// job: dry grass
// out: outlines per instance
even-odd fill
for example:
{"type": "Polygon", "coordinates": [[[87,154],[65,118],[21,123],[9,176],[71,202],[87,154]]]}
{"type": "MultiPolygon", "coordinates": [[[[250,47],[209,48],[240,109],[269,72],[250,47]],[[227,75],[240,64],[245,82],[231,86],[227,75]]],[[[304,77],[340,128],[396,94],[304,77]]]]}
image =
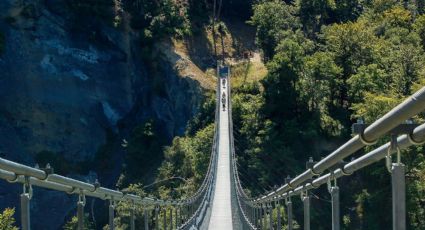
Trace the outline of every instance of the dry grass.
{"type": "Polygon", "coordinates": [[[239,87],[246,83],[258,82],[259,81],[263,79],[267,74],[267,70],[264,64],[262,62],[260,57],[259,59],[259,54],[255,53],[253,58],[251,58],[248,60],[239,62],[232,65],[231,72],[231,76],[232,86],[235,87],[239,87]]]}
{"type": "Polygon", "coordinates": [[[173,40],[171,44],[167,42],[163,42],[157,47],[165,56],[168,60],[174,67],[179,76],[184,77],[188,77],[199,82],[202,88],[209,90],[215,90],[215,79],[202,70],[196,65],[192,62],[185,49],[185,47],[182,41],[173,40]]]}
{"type": "MultiPolygon", "coordinates": [[[[267,69],[262,61],[259,51],[255,49],[255,30],[248,26],[243,22],[226,21],[227,25],[222,22],[224,33],[220,34],[216,24],[216,34],[215,38],[217,54],[220,58],[224,47],[225,61],[231,68],[232,86],[237,87],[247,83],[259,81],[265,77],[267,73],[267,69]],[[247,59],[243,57],[243,53],[248,51],[251,53],[252,57],[247,59]]],[[[200,34],[193,37],[182,40],[171,39],[171,42],[164,42],[160,44],[159,49],[173,65],[180,76],[185,77],[189,77],[199,82],[204,89],[210,90],[214,90],[216,82],[215,73],[215,68],[212,64],[211,59],[214,60],[214,40],[211,26],[207,26],[200,34]]]]}

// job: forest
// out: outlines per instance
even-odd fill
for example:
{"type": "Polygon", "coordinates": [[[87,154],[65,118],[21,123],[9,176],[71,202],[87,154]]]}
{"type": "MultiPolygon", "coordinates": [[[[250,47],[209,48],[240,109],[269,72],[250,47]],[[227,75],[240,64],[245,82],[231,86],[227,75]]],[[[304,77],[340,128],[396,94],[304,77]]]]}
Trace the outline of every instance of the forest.
{"type": "MultiPolygon", "coordinates": [[[[269,73],[259,82],[245,83],[233,89],[233,112],[236,146],[241,179],[246,190],[254,197],[272,190],[277,185],[283,184],[287,176],[295,176],[304,170],[305,162],[311,157],[317,160],[328,154],[351,136],[351,125],[359,119],[371,123],[423,86],[425,78],[424,50],[425,46],[425,27],[424,2],[381,0],[368,1],[356,0],[320,0],[272,1],[252,2],[252,14],[246,22],[256,28],[256,42],[261,51],[269,73]]],[[[391,190],[390,177],[382,161],[339,182],[342,190],[342,201],[343,229],[391,229],[391,190]]],[[[404,152],[402,160],[408,166],[407,181],[408,229],[425,229],[425,158],[422,145],[404,152]]],[[[186,165],[185,160],[195,162],[200,158],[198,151],[183,146],[200,143],[211,128],[207,124],[198,125],[196,134],[190,129],[187,137],[174,139],[172,146],[166,149],[166,158],[159,175],[163,178],[180,172],[186,165]]],[[[324,187],[314,194],[312,224],[319,229],[330,229],[330,196],[324,187]]],[[[192,171],[194,182],[203,173],[194,167],[192,171]]],[[[168,194],[176,184],[161,188],[161,194],[168,194]]],[[[302,209],[297,209],[295,216],[301,226],[302,220],[302,209]]],[[[357,158],[374,147],[369,147],[364,151],[357,153],[357,158]]],[[[423,115],[413,118],[418,122],[423,121],[423,115]]],[[[193,121],[199,124],[200,118],[193,121]]]]}

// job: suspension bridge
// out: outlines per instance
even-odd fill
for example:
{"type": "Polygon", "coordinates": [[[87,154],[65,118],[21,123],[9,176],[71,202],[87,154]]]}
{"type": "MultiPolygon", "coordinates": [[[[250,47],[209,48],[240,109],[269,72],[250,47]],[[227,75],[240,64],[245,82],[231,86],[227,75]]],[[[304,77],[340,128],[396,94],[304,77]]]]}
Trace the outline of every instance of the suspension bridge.
{"type": "Polygon", "coordinates": [[[118,202],[127,202],[129,206],[129,229],[205,229],[220,230],[243,229],[284,229],[293,229],[293,199],[301,199],[304,211],[302,227],[306,230],[310,230],[310,210],[315,207],[310,206],[311,192],[322,185],[326,185],[331,196],[332,218],[332,230],[341,229],[340,202],[340,190],[337,182],[339,178],[348,176],[377,161],[382,161],[387,169],[391,178],[392,188],[392,209],[393,230],[406,230],[406,201],[405,166],[402,162],[401,150],[413,145],[422,145],[425,141],[425,124],[417,125],[410,120],[425,109],[425,87],[420,90],[379,119],[369,125],[359,121],[353,125],[353,137],[334,151],[318,162],[311,158],[306,161],[306,171],[293,178],[282,178],[283,185],[273,191],[258,197],[251,197],[246,194],[240,183],[233,137],[230,69],[226,66],[218,66],[217,82],[215,118],[215,130],[208,169],[204,180],[196,193],[187,199],[173,200],[163,200],[140,196],[102,187],[98,182],[89,183],[55,174],[51,167],[41,168],[28,166],[0,158],[0,178],[11,183],[21,183],[23,187],[20,197],[20,225],[23,230],[31,230],[31,201],[35,187],[39,187],[64,192],[78,197],[76,208],[79,229],[84,229],[84,213],[86,196],[108,201],[109,229],[115,229],[114,222],[118,202]],[[375,145],[377,141],[386,136],[391,137],[389,142],[382,145],[356,159],[344,162],[356,152],[366,146],[375,145]],[[136,218],[141,218],[142,225],[136,226],[136,218]],[[136,215],[136,209],[143,209],[142,215],[136,215]],[[285,213],[281,213],[281,206],[285,206],[285,213]],[[282,224],[283,215],[288,222],[282,224]]]}

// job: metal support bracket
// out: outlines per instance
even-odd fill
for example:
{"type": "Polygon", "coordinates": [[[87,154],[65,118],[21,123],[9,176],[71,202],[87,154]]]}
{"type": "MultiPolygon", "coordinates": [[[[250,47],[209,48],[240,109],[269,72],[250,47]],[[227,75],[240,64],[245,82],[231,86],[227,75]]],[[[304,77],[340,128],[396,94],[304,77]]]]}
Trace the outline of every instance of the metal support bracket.
{"type": "Polygon", "coordinates": [[[314,166],[317,162],[318,161],[314,161],[313,158],[314,157],[310,157],[308,161],[306,163],[306,169],[310,169],[311,173],[316,177],[320,176],[320,173],[315,172],[314,170],[314,166]]]}
{"type": "Polygon", "coordinates": [[[93,184],[94,188],[92,191],[89,192],[96,192],[96,190],[100,187],[100,183],[97,178],[93,184]]]}
{"type": "Polygon", "coordinates": [[[365,139],[364,134],[365,129],[369,126],[369,124],[365,124],[362,119],[359,119],[357,122],[352,125],[352,133],[354,134],[358,134],[360,140],[363,144],[367,146],[376,144],[378,140],[371,140],[373,141],[367,140],[365,139]]]}
{"type": "Polygon", "coordinates": [[[54,174],[54,170],[48,162],[45,167],[46,168],[40,168],[41,170],[45,172],[46,176],[41,180],[47,180],[49,175],[54,174]]]}
{"type": "Polygon", "coordinates": [[[337,180],[332,172],[330,176],[328,179],[327,184],[327,188],[329,193],[332,193],[332,189],[335,188],[339,187],[337,185],[337,180]]]}
{"type": "Polygon", "coordinates": [[[401,164],[401,152],[397,142],[397,135],[393,135],[395,134],[391,135],[391,140],[390,145],[387,151],[386,160],[386,167],[389,173],[391,174],[392,172],[392,163],[393,165],[392,156],[392,150],[396,149],[397,153],[397,164],[401,164]]]}
{"type": "Polygon", "coordinates": [[[328,168],[328,170],[331,174],[332,177],[333,175],[335,170],[340,169],[343,175],[347,176],[352,174],[353,173],[348,173],[344,170],[344,166],[348,163],[344,161],[341,161],[332,166],[328,168]]]}
{"type": "Polygon", "coordinates": [[[288,184],[289,188],[291,189],[295,189],[290,183],[293,178],[292,178],[288,175],[285,179],[285,183],[288,184]]]}

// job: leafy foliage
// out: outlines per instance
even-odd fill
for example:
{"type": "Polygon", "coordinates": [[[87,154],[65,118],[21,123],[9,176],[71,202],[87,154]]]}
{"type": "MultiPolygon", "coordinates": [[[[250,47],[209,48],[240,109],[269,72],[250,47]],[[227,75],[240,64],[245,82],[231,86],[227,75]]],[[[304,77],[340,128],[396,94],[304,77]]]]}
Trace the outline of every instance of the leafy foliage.
{"type": "MultiPolygon", "coordinates": [[[[116,216],[114,220],[115,229],[124,230],[124,229],[128,229],[131,227],[129,226],[130,220],[130,211],[133,207],[132,203],[126,202],[119,202],[116,207],[116,216]]],[[[144,190],[142,184],[136,183],[138,184],[131,184],[126,188],[122,191],[124,192],[133,194],[138,195],[142,197],[146,197],[147,195],[144,190]]],[[[135,212],[134,213],[136,218],[135,223],[136,226],[144,226],[144,212],[143,208],[147,208],[139,205],[135,205],[134,208],[135,208],[135,212]]],[[[102,228],[106,230],[110,227],[106,225],[102,228]]],[[[153,207],[148,207],[151,208],[153,207]]]]}
{"type": "Polygon", "coordinates": [[[15,209],[13,208],[5,208],[7,209],[3,210],[3,213],[0,213],[0,229],[5,230],[18,230],[18,229],[15,225],[15,221],[14,217],[13,217],[15,213],[15,209]]]}
{"type": "Polygon", "coordinates": [[[180,137],[176,137],[173,141],[172,145],[165,149],[165,159],[160,168],[157,180],[166,180],[172,178],[176,179],[166,181],[166,183],[158,184],[158,195],[163,198],[189,197],[200,186],[206,174],[211,153],[214,130],[214,125],[210,124],[197,132],[194,136],[180,137]]]}
{"type": "Polygon", "coordinates": [[[156,132],[155,125],[153,121],[147,121],[147,122],[138,126],[134,129],[130,138],[128,142],[126,159],[125,160],[126,166],[124,170],[125,177],[125,181],[123,185],[127,185],[131,183],[136,183],[141,182],[142,176],[140,175],[144,175],[151,170],[156,166],[159,165],[162,158],[162,147],[164,144],[164,140],[158,137],[156,132]]]}
{"type": "MultiPolygon", "coordinates": [[[[262,82],[263,91],[255,96],[248,92],[240,90],[242,95],[234,95],[234,120],[238,141],[236,145],[241,178],[246,189],[254,195],[272,189],[274,184],[282,183],[282,178],[302,172],[305,161],[311,156],[317,159],[335,149],[324,146],[335,146],[350,135],[349,128],[355,118],[363,117],[367,122],[373,122],[422,86],[425,82],[424,41],[424,27],[423,2],[382,0],[364,1],[334,1],[330,0],[296,1],[271,1],[261,1],[253,7],[253,14],[250,23],[257,27],[257,42],[267,62],[268,74],[262,82]],[[245,111],[239,108],[255,108],[245,111]],[[245,120],[254,126],[245,125],[245,120]],[[254,102],[260,103],[253,107],[254,102]],[[248,100],[241,99],[248,96],[248,100]]],[[[343,211],[345,229],[390,229],[391,203],[383,197],[391,197],[391,188],[384,167],[372,166],[361,172],[348,183],[343,186],[347,188],[342,206],[349,208],[343,211]],[[387,207],[381,212],[376,212],[377,207],[387,207]]],[[[410,229],[422,229],[424,216],[423,197],[424,182],[420,179],[423,173],[424,158],[417,148],[413,148],[405,153],[405,163],[409,165],[408,178],[408,206],[412,208],[408,215],[410,229]],[[417,154],[417,159],[410,157],[417,154]]],[[[329,229],[327,223],[321,220],[328,218],[328,212],[324,210],[316,210],[313,216],[314,221],[320,224],[318,229],[329,229]]],[[[327,197],[328,193],[319,192],[319,196],[327,197]]]]}
{"type": "Polygon", "coordinates": [[[260,4],[254,6],[254,12],[255,12],[250,21],[250,24],[256,26],[257,30],[256,38],[258,46],[263,50],[265,59],[269,59],[272,58],[274,54],[274,50],[278,44],[278,42],[283,34],[289,30],[293,30],[300,27],[299,19],[294,16],[295,11],[295,7],[292,6],[280,1],[265,1],[264,3],[260,4]]]}
{"type": "MultiPolygon", "coordinates": [[[[63,229],[66,230],[78,230],[78,218],[75,216],[74,216],[64,225],[63,229]]],[[[84,218],[84,223],[83,230],[94,230],[94,224],[89,220],[88,215],[85,215],[84,218]]]]}

